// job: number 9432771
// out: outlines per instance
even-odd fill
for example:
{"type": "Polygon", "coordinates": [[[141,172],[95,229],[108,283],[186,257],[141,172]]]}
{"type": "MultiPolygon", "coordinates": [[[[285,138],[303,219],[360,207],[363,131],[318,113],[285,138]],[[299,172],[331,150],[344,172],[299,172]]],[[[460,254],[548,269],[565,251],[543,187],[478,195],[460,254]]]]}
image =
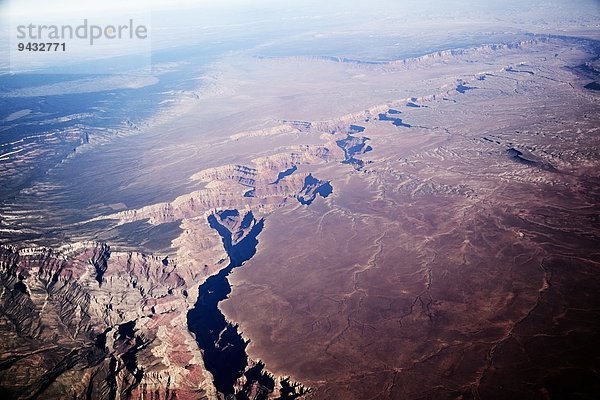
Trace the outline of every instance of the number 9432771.
{"type": "Polygon", "coordinates": [[[44,42],[40,43],[36,42],[31,42],[27,43],[18,43],[17,48],[18,51],[41,52],[55,52],[62,51],[62,52],[66,51],[66,43],[54,43],[48,42],[44,43],[44,42]]]}

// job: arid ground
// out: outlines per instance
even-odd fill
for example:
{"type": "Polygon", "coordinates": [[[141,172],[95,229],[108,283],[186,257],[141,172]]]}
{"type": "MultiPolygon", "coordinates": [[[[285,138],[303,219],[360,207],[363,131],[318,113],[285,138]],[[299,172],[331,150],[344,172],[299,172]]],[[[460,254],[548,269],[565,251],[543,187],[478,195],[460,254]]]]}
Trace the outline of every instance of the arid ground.
{"type": "MultiPolygon", "coordinates": [[[[0,394],[9,398],[197,399],[202,398],[271,399],[592,399],[600,397],[600,152],[600,93],[588,85],[597,78],[599,41],[535,34],[526,40],[476,46],[386,62],[375,62],[329,57],[223,57],[209,68],[210,90],[196,94],[185,93],[176,113],[153,120],[144,135],[125,136],[113,145],[91,149],[51,170],[41,182],[1,203],[4,244],[0,256],[0,394]],[[67,186],[85,187],[85,181],[97,184],[85,207],[76,207],[67,186]],[[70,169],[78,174],[60,187],[51,179],[70,169]],[[194,139],[198,130],[215,133],[206,140],[194,139]]],[[[17,159],[3,164],[3,171],[18,177],[27,161],[17,159]]]]}

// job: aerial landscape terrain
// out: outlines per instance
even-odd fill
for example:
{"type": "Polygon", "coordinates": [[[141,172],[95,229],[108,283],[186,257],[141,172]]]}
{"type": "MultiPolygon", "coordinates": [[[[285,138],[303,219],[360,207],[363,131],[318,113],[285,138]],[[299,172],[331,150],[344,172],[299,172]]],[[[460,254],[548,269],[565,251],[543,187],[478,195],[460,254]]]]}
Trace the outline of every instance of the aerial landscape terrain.
{"type": "MultiPolygon", "coordinates": [[[[41,65],[29,70],[16,70],[5,50],[0,50],[0,393],[2,399],[313,399],[317,400],[532,399],[600,399],[600,3],[594,0],[509,1],[372,1],[201,2],[179,0],[171,3],[156,1],[152,10],[152,72],[141,72],[127,56],[72,62],[76,67],[113,68],[110,73],[71,73],[68,66],[41,65]]],[[[2,17],[15,11],[1,3],[2,17]]],[[[2,30],[2,43],[13,33],[2,30]]]]}

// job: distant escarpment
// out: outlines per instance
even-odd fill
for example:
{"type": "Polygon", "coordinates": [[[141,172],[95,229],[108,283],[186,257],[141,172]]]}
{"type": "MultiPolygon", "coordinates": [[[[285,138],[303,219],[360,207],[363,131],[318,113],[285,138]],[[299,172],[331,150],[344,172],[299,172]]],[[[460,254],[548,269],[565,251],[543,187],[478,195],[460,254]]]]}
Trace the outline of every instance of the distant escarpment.
{"type": "Polygon", "coordinates": [[[411,57],[390,61],[377,61],[334,56],[286,56],[282,57],[274,56],[257,56],[256,58],[260,60],[277,60],[281,62],[296,62],[300,60],[310,60],[314,62],[351,64],[356,67],[375,68],[381,68],[415,66],[434,60],[438,60],[459,57],[467,58],[472,57],[481,57],[482,55],[489,54],[502,50],[518,50],[528,46],[544,43],[556,38],[549,36],[539,36],[526,40],[522,40],[504,43],[493,43],[483,44],[479,46],[466,48],[456,48],[437,51],[415,57],[411,57]]]}

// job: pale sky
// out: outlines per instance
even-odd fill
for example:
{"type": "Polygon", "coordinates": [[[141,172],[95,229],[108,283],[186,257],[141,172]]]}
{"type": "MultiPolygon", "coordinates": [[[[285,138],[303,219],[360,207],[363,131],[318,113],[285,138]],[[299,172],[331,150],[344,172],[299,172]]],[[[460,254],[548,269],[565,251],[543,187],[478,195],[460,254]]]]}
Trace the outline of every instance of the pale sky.
{"type": "Polygon", "coordinates": [[[14,14],[38,15],[59,14],[64,15],[78,13],[87,13],[91,14],[100,12],[105,13],[107,12],[116,13],[127,11],[140,12],[147,12],[152,10],[169,9],[180,7],[188,7],[208,5],[219,5],[232,7],[242,5],[252,5],[259,4],[278,3],[273,0],[104,0],[100,1],[92,0],[56,0],[52,1],[42,0],[8,0],[0,2],[2,11],[14,14]]]}
{"type": "Polygon", "coordinates": [[[181,8],[200,8],[204,6],[213,6],[224,9],[245,6],[254,8],[271,7],[282,9],[288,6],[303,6],[317,9],[364,10],[379,8],[387,8],[391,10],[406,9],[427,9],[431,10],[442,9],[484,10],[495,11],[505,8],[527,8],[534,7],[539,8],[541,12],[546,11],[558,4],[572,9],[585,8],[589,10],[598,11],[600,7],[600,0],[506,0],[500,1],[492,0],[341,0],[190,0],[54,0],[0,0],[0,12],[5,13],[9,10],[11,14],[23,14],[34,16],[53,14],[67,15],[80,14],[108,13],[137,12],[143,13],[155,10],[181,8]]]}

